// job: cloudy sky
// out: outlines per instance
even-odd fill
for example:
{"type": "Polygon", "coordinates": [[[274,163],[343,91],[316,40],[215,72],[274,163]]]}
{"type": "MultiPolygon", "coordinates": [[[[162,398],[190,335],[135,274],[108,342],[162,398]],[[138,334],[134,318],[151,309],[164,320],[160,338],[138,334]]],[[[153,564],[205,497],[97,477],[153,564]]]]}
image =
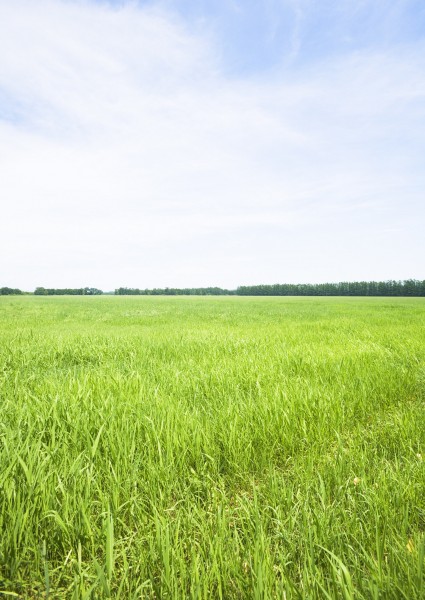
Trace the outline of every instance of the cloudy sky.
{"type": "Polygon", "coordinates": [[[31,290],[36,286],[57,287],[95,286],[107,290],[120,286],[145,287],[217,285],[227,287],[256,283],[425,278],[425,4],[423,0],[109,0],[0,0],[0,284],[31,290]]]}

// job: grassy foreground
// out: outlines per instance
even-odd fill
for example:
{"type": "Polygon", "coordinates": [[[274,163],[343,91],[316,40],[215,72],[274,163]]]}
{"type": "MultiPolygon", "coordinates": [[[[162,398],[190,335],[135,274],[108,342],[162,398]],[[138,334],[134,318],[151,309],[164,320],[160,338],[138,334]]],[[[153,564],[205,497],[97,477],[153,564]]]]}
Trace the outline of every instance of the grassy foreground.
{"type": "Polygon", "coordinates": [[[89,297],[73,298],[1,297],[0,302],[0,597],[88,599],[185,598],[354,598],[425,598],[425,299],[89,297]]]}

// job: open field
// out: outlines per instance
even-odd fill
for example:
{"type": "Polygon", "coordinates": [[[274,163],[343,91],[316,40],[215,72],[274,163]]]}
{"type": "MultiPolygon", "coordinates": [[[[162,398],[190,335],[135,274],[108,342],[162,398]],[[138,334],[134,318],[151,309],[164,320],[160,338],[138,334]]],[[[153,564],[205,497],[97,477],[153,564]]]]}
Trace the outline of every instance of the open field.
{"type": "Polygon", "coordinates": [[[425,596],[425,299],[302,298],[2,297],[0,309],[0,589],[23,598],[250,598],[349,598],[419,599],[425,596]]]}

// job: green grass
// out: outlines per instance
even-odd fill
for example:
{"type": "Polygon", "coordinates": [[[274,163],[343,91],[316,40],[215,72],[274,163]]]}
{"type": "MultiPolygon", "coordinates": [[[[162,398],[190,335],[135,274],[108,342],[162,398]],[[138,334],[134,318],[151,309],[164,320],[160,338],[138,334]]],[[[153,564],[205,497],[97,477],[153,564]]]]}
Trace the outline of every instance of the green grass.
{"type": "Polygon", "coordinates": [[[88,297],[72,298],[0,298],[0,589],[5,597],[86,599],[187,598],[270,598],[414,599],[425,598],[425,299],[88,297]]]}

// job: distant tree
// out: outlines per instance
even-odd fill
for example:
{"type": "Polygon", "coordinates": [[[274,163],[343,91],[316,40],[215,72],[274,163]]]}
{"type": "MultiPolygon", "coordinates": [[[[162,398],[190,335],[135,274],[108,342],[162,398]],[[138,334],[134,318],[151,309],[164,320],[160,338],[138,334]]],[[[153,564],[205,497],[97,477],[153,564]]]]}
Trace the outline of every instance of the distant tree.
{"type": "Polygon", "coordinates": [[[34,295],[46,295],[48,294],[47,290],[43,287],[37,287],[34,292],[34,295]]]}

